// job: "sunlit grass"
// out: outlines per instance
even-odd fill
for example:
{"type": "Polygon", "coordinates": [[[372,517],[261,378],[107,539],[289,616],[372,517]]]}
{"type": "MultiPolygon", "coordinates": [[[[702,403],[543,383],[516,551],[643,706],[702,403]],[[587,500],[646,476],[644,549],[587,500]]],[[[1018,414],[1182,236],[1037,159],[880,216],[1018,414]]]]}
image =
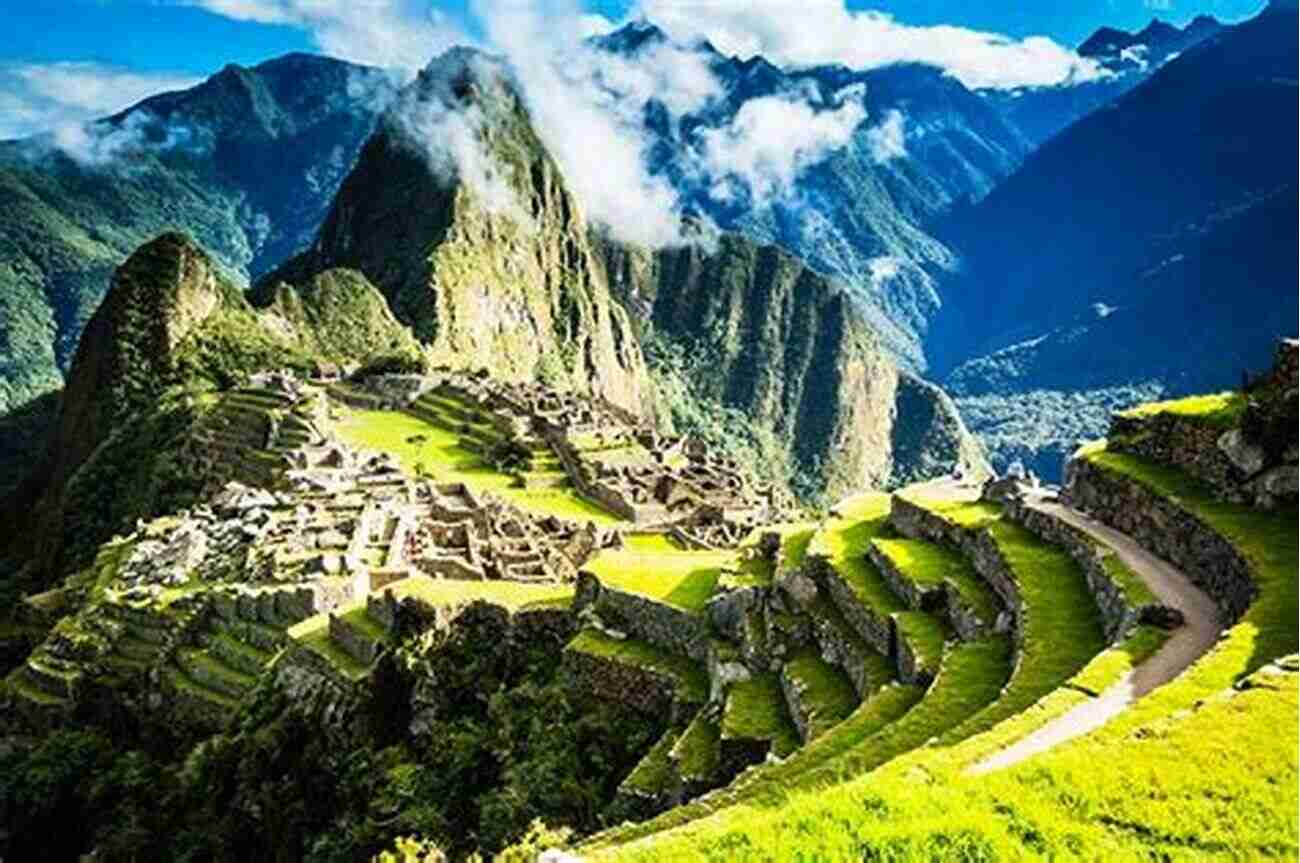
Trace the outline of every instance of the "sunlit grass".
{"type": "Polygon", "coordinates": [[[591,521],[603,526],[626,524],[623,520],[569,488],[526,489],[518,487],[514,476],[495,470],[474,453],[461,446],[459,436],[453,431],[410,414],[390,411],[353,410],[335,425],[335,431],[343,441],[356,447],[392,453],[408,473],[425,475],[441,483],[462,483],[474,490],[494,494],[528,512],[543,516],[552,516],[584,522],[591,521]]]}

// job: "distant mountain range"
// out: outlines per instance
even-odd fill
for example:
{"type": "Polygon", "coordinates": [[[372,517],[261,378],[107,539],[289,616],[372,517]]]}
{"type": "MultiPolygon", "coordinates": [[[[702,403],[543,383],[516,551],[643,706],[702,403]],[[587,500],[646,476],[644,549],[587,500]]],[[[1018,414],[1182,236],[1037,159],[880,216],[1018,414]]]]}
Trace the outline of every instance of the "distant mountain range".
{"type": "Polygon", "coordinates": [[[63,139],[48,135],[0,144],[0,353],[0,414],[59,387],[85,323],[102,300],[112,271],[133,249],[165,230],[181,228],[194,236],[237,276],[258,276],[308,244],[392,90],[387,74],[326,58],[294,54],[248,69],[231,65],[193,89],[154,97],[63,139]]]}
{"type": "Polygon", "coordinates": [[[1125,96],[1074,125],[1033,154],[1015,174],[977,206],[954,215],[941,234],[962,256],[962,271],[943,285],[943,309],[934,322],[927,354],[960,400],[980,413],[974,427],[1006,438],[1008,447],[1051,474],[1078,440],[1103,433],[1099,410],[1085,411],[1080,406],[1136,399],[1143,393],[1176,395],[1236,386],[1241,372],[1266,366],[1274,339],[1295,331],[1297,316],[1297,14],[1276,4],[1255,19],[1225,30],[1175,58],[1125,96]],[[1032,438],[1043,444],[1026,450],[1022,441],[1032,438]]]}
{"type": "MultiPolygon", "coordinates": [[[[1004,465],[1014,454],[1050,473],[1075,437],[1099,432],[1100,407],[1163,391],[1179,392],[1221,385],[1222,368],[1254,365],[1272,337],[1295,327],[1295,4],[1275,1],[1259,20],[1229,27],[1203,15],[1182,29],[1157,21],[1135,34],[1102,28],[1078,49],[1110,73],[1098,79],[1030,89],[974,92],[940,70],[911,64],[866,71],[834,66],[782,69],[761,58],[726,57],[706,42],[676,48],[695,52],[718,84],[718,96],[678,117],[652,99],[643,116],[650,171],[672,182],[690,219],[711,221],[731,235],[721,247],[731,264],[689,251],[657,254],[614,248],[584,226],[579,245],[540,245],[579,281],[544,286],[558,307],[586,309],[567,331],[558,312],[531,315],[544,338],[538,353],[505,351],[521,372],[575,375],[626,404],[640,400],[640,373],[625,341],[645,314],[682,344],[703,344],[699,322],[674,333],[683,299],[664,274],[731,304],[808,301],[807,285],[851,299],[854,337],[900,381],[940,375],[1004,465]],[[742,183],[723,188],[693,166],[705,137],[730,129],[762,99],[855,119],[846,139],[794,173],[790,187],[768,195],[742,183]],[[564,338],[596,339],[579,357],[559,350],[564,338]],[[707,278],[733,279],[739,293],[717,288],[707,278]]],[[[157,96],[77,133],[0,143],[0,446],[0,460],[19,459],[49,420],[79,336],[106,291],[112,270],[135,248],[165,230],[187,231],[238,281],[258,281],[272,272],[296,285],[339,267],[361,271],[422,340],[455,353],[469,348],[434,322],[423,289],[442,303],[449,264],[422,259],[432,236],[445,256],[487,237],[485,225],[460,213],[454,190],[389,189],[403,162],[371,152],[392,137],[370,138],[399,92],[381,71],[318,57],[292,55],[248,69],[231,66],[191,90],[157,96]],[[403,195],[428,198],[417,212],[385,212],[372,203],[403,195]],[[366,212],[376,225],[361,245],[346,242],[366,212]],[[380,240],[385,218],[407,233],[380,240]]],[[[709,397],[757,416],[792,442],[808,428],[780,414],[802,409],[731,375],[745,363],[796,362],[761,339],[763,350],[738,341],[709,397]]],[[[637,24],[592,41],[593,50],[641,63],[669,38],[652,25],[637,24]]],[[[820,427],[813,448],[792,454],[810,464],[835,446],[840,426],[820,427]]],[[[557,176],[547,207],[571,194],[557,176]]],[[[888,458],[873,465],[872,477],[894,475],[888,458]]],[[[454,264],[479,273],[466,250],[454,264]]],[[[533,272],[522,258],[507,273],[533,272]]],[[[807,398],[795,387],[781,398],[807,398]]],[[[723,315],[708,325],[735,326],[723,315]]]]}

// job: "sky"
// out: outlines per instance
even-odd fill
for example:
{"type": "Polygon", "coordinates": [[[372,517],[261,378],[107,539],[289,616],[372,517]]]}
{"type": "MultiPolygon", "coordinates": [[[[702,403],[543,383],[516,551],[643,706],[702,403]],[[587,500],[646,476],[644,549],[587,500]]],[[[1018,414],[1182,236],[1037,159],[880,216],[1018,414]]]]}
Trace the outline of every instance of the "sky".
{"type": "Polygon", "coordinates": [[[913,59],[944,66],[972,87],[1053,82],[1072,72],[1071,49],[1102,24],[1138,30],[1155,15],[1180,24],[1203,12],[1234,21],[1257,11],[1262,0],[1076,0],[1072,2],[1009,0],[392,0],[41,0],[0,0],[5,26],[0,32],[0,139],[82,122],[120,110],[153,93],[189,86],[230,63],[249,65],[293,51],[321,52],[365,62],[415,69],[448,44],[470,40],[493,46],[502,40],[502,23],[518,13],[534,18],[562,9],[566,26],[593,33],[631,17],[646,16],[680,36],[704,35],[732,53],[761,52],[782,63],[841,62],[856,68],[913,59]]]}

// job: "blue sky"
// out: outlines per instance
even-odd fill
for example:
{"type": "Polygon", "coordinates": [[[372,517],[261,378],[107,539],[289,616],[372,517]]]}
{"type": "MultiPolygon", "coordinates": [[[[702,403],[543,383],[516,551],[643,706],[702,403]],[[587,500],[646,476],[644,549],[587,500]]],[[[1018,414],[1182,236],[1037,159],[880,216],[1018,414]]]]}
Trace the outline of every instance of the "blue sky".
{"type": "MultiPolygon", "coordinates": [[[[0,138],[118,110],[150,92],[186,85],[232,62],[247,65],[292,51],[355,52],[353,59],[374,60],[356,41],[370,39],[387,46],[397,30],[411,66],[425,45],[455,40],[459,31],[482,36],[482,27],[466,9],[471,0],[368,0],[372,6],[401,7],[402,18],[358,12],[366,0],[173,0],[0,0],[6,26],[0,30],[0,138]],[[337,3],[351,9],[332,18],[313,11],[337,3]]],[[[1077,0],[1073,2],[1000,0],[847,0],[849,10],[878,10],[909,26],[947,25],[1005,34],[1016,39],[1042,34],[1065,46],[1074,46],[1100,25],[1138,29],[1156,15],[1179,24],[1204,11],[1229,19],[1243,18],[1261,6],[1261,0],[1077,0]]],[[[628,13],[633,0],[585,0],[584,9],[616,22],[628,13]]],[[[682,9],[686,0],[637,0],[648,8],[682,9]]],[[[747,24],[739,12],[726,22],[733,36],[747,24]]],[[[800,0],[763,0],[769,8],[800,0]]],[[[532,0],[541,9],[551,8],[546,0],[532,0]]],[[[839,7],[845,0],[819,0],[839,7]]],[[[689,22],[693,13],[678,13],[689,22]]]]}

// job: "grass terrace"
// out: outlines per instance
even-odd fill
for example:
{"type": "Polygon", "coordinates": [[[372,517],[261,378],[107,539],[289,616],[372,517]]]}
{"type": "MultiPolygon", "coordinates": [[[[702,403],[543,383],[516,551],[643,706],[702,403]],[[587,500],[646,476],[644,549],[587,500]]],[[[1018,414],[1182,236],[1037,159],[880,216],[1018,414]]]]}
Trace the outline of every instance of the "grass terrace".
{"type": "Polygon", "coordinates": [[[956,592],[965,605],[977,613],[981,620],[991,623],[996,617],[999,605],[995,594],[964,558],[951,550],[933,543],[909,539],[880,538],[872,541],[875,548],[893,563],[900,572],[921,588],[933,588],[948,584],[956,592]]]}
{"type": "Polygon", "coordinates": [[[843,672],[827,663],[814,650],[807,650],[784,663],[783,674],[801,688],[803,701],[810,717],[809,739],[815,739],[846,718],[856,709],[858,702],[853,686],[843,672]]]}
{"type": "Polygon", "coordinates": [[[674,746],[671,754],[677,761],[681,775],[685,781],[701,781],[713,777],[718,771],[720,759],[720,727],[718,721],[701,710],[689,724],[674,746]]]}
{"type": "Polygon", "coordinates": [[[526,511],[542,516],[553,516],[583,522],[591,521],[603,526],[625,524],[617,516],[583,497],[571,488],[519,488],[515,476],[498,471],[489,465],[477,454],[461,446],[461,436],[450,428],[437,425],[423,418],[402,412],[352,410],[334,428],[342,440],[356,447],[388,452],[396,456],[406,470],[414,474],[423,473],[442,483],[462,483],[474,490],[494,494],[526,511]]]}
{"type": "Polygon", "coordinates": [[[753,675],[745,680],[733,683],[728,692],[721,722],[722,739],[771,740],[771,752],[783,759],[799,747],[800,739],[788,713],[778,677],[774,672],[753,675]]]}
{"type": "MultiPolygon", "coordinates": [[[[1088,699],[1080,690],[1063,686],[991,731],[955,747],[932,746],[910,754],[867,776],[831,789],[792,795],[781,810],[738,807],[729,818],[613,850],[620,860],[728,859],[741,861],[786,859],[971,860],[1058,859],[1295,859],[1297,852],[1297,749],[1293,731],[1300,708],[1297,693],[1297,513],[1264,513],[1215,500],[1203,486],[1178,471],[1093,447],[1081,457],[1174,500],[1234,544],[1250,560],[1260,592],[1256,602],[1215,647],[1178,678],[1151,693],[1104,727],[1010,768],[981,776],[965,775],[965,767],[1088,699]],[[1267,675],[1259,669],[1283,656],[1291,672],[1267,675]]],[[[1092,682],[1099,691],[1154,649],[1162,635],[1139,629],[1127,642],[1101,654],[1069,683],[1092,682]]]]}
{"type": "MultiPolygon", "coordinates": [[[[599,859],[673,860],[711,859],[691,850],[691,838],[728,833],[738,826],[788,808],[791,797],[805,791],[815,801],[828,787],[868,772],[943,733],[996,698],[1011,666],[1011,648],[1008,639],[998,637],[950,645],[938,676],[928,691],[892,683],[873,694],[846,720],[779,763],[760,766],[723,791],[668,812],[643,824],[626,826],[599,835],[579,853],[599,859]]],[[[831,823],[805,826],[802,830],[841,829],[831,823]]],[[[780,854],[764,855],[758,859],[795,859],[780,854]]],[[[715,859],[733,859],[728,854],[715,850],[715,859]]],[[[743,842],[733,850],[740,852],[746,847],[743,842]]]]}
{"type": "Polygon", "coordinates": [[[884,494],[868,494],[842,503],[835,508],[837,516],[826,521],[809,543],[805,553],[824,556],[841,576],[859,601],[882,617],[907,609],[866,556],[870,543],[884,534],[888,527],[889,497],[884,494]]]}
{"type": "Polygon", "coordinates": [[[512,611],[544,607],[568,607],[573,597],[573,585],[524,583],[504,581],[461,581],[416,575],[394,583],[385,590],[391,590],[397,600],[412,597],[435,607],[449,606],[481,601],[497,605],[512,611]]]}
{"type": "Polygon", "coordinates": [[[989,529],[1017,584],[1025,610],[1021,617],[1022,637],[1021,657],[1002,697],[949,736],[949,743],[981,732],[1022,711],[1068,681],[1107,647],[1098,611],[1082,571],[1064,550],[1045,543],[1023,527],[1002,519],[999,507],[983,503],[927,503],[923,498],[911,497],[912,502],[925,507],[954,523],[968,527],[989,529]]]}
{"type": "Polygon", "coordinates": [[[1122,418],[1139,419],[1164,414],[1192,420],[1212,428],[1227,429],[1239,426],[1247,406],[1247,397],[1237,390],[1215,394],[1195,396],[1174,400],[1144,404],[1118,414],[1122,418]]]}
{"type": "Polygon", "coordinates": [[[624,549],[602,551],[587,564],[586,569],[609,587],[638,594],[692,613],[702,613],[717,584],[724,568],[736,563],[736,553],[732,551],[704,551],[683,549],[666,535],[632,535],[624,549]]]}

